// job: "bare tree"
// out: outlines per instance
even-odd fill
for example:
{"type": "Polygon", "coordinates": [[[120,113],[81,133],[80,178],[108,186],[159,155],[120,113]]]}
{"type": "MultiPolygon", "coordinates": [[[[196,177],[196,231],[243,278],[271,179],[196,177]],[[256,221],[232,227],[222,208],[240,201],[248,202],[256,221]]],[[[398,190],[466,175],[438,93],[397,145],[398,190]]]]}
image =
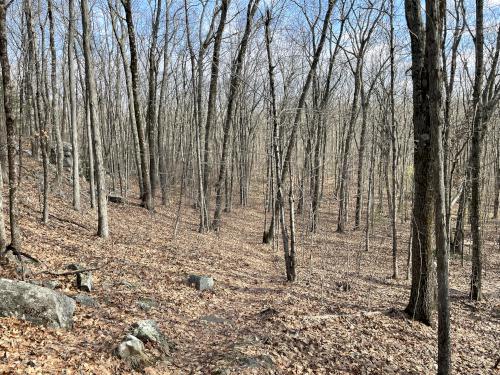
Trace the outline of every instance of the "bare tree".
{"type": "Polygon", "coordinates": [[[245,29],[239,47],[237,56],[233,63],[231,68],[230,89],[223,131],[223,135],[222,154],[220,164],[220,168],[216,185],[216,200],[214,217],[212,227],[214,230],[218,230],[220,225],[222,205],[222,188],[223,182],[226,177],[226,169],[229,135],[233,120],[234,112],[236,104],[236,95],[239,89],[241,82],[241,74],[243,63],[246,53],[254,16],[258,8],[259,0],[250,0],[247,7],[247,15],[245,29]]]}
{"type": "Polygon", "coordinates": [[[438,306],[438,374],[449,374],[451,370],[450,314],[449,305],[448,266],[448,236],[446,224],[446,203],[444,179],[443,130],[443,101],[442,94],[443,90],[442,61],[442,31],[446,4],[444,0],[426,0],[426,15],[425,64],[427,68],[428,82],[426,97],[428,108],[428,119],[431,129],[431,146],[433,157],[433,179],[432,183],[434,191],[435,207],[435,233],[437,260],[438,306]]]}
{"type": "Polygon", "coordinates": [[[138,87],[139,82],[138,69],[138,60],[137,51],[135,30],[132,13],[131,0],[121,0],[121,2],[125,11],[128,33],[130,52],[130,60],[131,82],[132,95],[134,103],[135,121],[137,129],[140,153],[142,177],[143,185],[142,204],[146,209],[151,210],[152,208],[152,202],[151,185],[149,165],[149,151],[145,137],[145,130],[141,113],[140,107],[138,87]]]}
{"type": "Polygon", "coordinates": [[[428,120],[427,81],[427,68],[425,62],[425,32],[419,2],[415,0],[405,0],[405,13],[411,41],[412,65],[411,69],[413,85],[414,170],[414,191],[412,221],[412,273],[410,300],[406,309],[411,317],[426,324],[431,324],[434,302],[435,280],[435,274],[433,267],[432,242],[434,202],[431,187],[431,183],[428,172],[432,166],[430,137],[431,125],[428,120]]]}
{"type": "Polygon", "coordinates": [[[13,90],[8,53],[6,26],[6,15],[8,7],[13,1],[0,0],[0,60],[2,72],[3,96],[3,101],[7,138],[8,170],[9,182],[8,180],[9,196],[9,215],[10,223],[11,245],[19,251],[21,248],[21,237],[18,222],[18,214],[19,216],[17,196],[18,185],[17,178],[18,180],[16,157],[16,122],[13,105],[13,90]]]}
{"type": "Polygon", "coordinates": [[[109,235],[107,208],[107,198],[105,177],[104,164],[102,152],[101,133],[98,116],[98,107],[97,94],[95,85],[94,68],[92,58],[90,38],[91,33],[90,26],[90,21],[88,4],[87,0],[81,0],[81,9],[83,40],[83,50],[85,62],[85,74],[87,90],[87,98],[90,117],[90,124],[92,136],[93,152],[95,159],[95,164],[97,188],[98,220],[98,235],[106,239],[109,235]]]}
{"type": "Polygon", "coordinates": [[[71,139],[73,159],[72,171],[73,185],[73,208],[77,211],[79,211],[81,206],[80,197],[79,162],[79,148],[78,135],[77,112],[75,96],[76,92],[74,74],[74,32],[74,0],[69,0],[68,4],[69,10],[67,51],[68,63],[68,90],[70,115],[71,135],[71,139]]]}

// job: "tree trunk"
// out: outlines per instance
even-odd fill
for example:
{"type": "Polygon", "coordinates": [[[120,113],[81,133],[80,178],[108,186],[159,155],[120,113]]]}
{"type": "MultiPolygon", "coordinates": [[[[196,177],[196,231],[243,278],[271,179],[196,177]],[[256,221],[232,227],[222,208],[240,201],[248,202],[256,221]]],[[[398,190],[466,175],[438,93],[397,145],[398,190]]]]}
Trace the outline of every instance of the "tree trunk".
{"type": "Polygon", "coordinates": [[[83,39],[83,50],[85,62],[85,73],[87,89],[89,110],[90,112],[90,122],[92,133],[93,148],[95,160],[97,191],[98,217],[98,235],[103,238],[107,238],[109,234],[107,210],[107,200],[104,165],[102,150],[100,126],[98,122],[98,105],[94,74],[94,64],[92,60],[90,38],[91,32],[90,28],[89,11],[87,0],[81,0],[82,23],[83,39]]]}
{"type": "Polygon", "coordinates": [[[138,82],[139,78],[138,73],[138,59],[137,52],[135,31],[132,14],[131,0],[121,0],[125,11],[128,33],[130,49],[130,63],[132,94],[134,105],[135,119],[137,130],[141,161],[141,166],[143,186],[143,194],[141,198],[143,207],[149,210],[153,209],[152,202],[149,163],[149,152],[145,137],[145,131],[142,119],[140,108],[138,86],[138,82]]]}
{"type": "Polygon", "coordinates": [[[7,245],[7,242],[5,226],[3,207],[3,178],[2,163],[0,159],[0,257],[3,252],[4,252],[7,245]]]}
{"type": "Polygon", "coordinates": [[[433,268],[432,242],[434,205],[429,172],[432,165],[430,138],[431,127],[428,118],[428,107],[426,103],[427,87],[427,72],[424,60],[425,38],[420,9],[421,4],[414,0],[405,0],[406,21],[410,32],[412,59],[413,105],[414,149],[414,193],[412,219],[412,275],[410,299],[406,310],[411,317],[426,324],[432,324],[432,312],[434,308],[435,274],[433,268]]]}
{"type": "Polygon", "coordinates": [[[60,123],[57,116],[58,108],[58,97],[56,76],[57,72],[57,62],[54,35],[55,30],[52,6],[52,0],[48,0],[49,35],[49,40],[51,56],[51,91],[52,95],[51,108],[51,124],[54,131],[56,143],[56,155],[57,153],[56,161],[57,165],[56,182],[56,186],[60,189],[63,175],[63,164],[64,154],[60,123]]]}
{"type": "Polygon", "coordinates": [[[484,69],[483,56],[484,42],[483,11],[484,5],[483,0],[476,0],[476,25],[475,48],[475,78],[473,95],[474,117],[471,148],[471,193],[470,216],[472,243],[472,270],[470,294],[471,299],[478,301],[482,299],[482,247],[480,215],[481,205],[481,161],[483,133],[483,103],[482,98],[483,76],[484,69]]]}
{"type": "MultiPolygon", "coordinates": [[[[208,218],[204,213],[208,213],[209,199],[208,189],[209,171],[209,158],[210,140],[212,124],[215,122],[216,100],[218,88],[218,82],[220,65],[220,52],[224,28],[225,28],[229,5],[230,0],[222,0],[221,7],[221,13],[218,27],[214,37],[214,44],[209,89],[209,94],[207,108],[207,116],[206,120],[203,153],[203,194],[205,206],[202,217],[205,222],[200,224],[200,228],[203,228],[207,229],[209,225],[208,218]]],[[[228,118],[227,117],[226,122],[229,121],[229,125],[224,126],[229,128],[232,120],[232,118],[228,118]]],[[[228,114],[232,116],[232,106],[228,114]]],[[[218,217],[220,217],[220,208],[218,217]]]]}
{"type": "Polygon", "coordinates": [[[72,172],[73,184],[73,207],[76,211],[80,211],[81,207],[80,199],[79,160],[78,124],[77,121],[77,112],[75,96],[76,92],[74,76],[74,31],[74,0],[69,0],[68,43],[68,68],[69,72],[68,76],[69,86],[69,100],[70,114],[71,134],[71,138],[73,158],[72,172]]]}
{"type": "Polygon", "coordinates": [[[448,260],[448,236],[446,224],[446,202],[444,180],[444,160],[442,138],[443,131],[442,102],[443,85],[441,59],[442,35],[443,21],[446,4],[444,0],[426,0],[426,30],[425,63],[428,70],[428,82],[427,93],[429,121],[431,125],[431,145],[433,161],[433,184],[435,204],[435,231],[437,263],[438,299],[438,374],[446,375],[451,372],[450,312],[449,307],[448,260]]]}
{"type": "Polygon", "coordinates": [[[221,217],[222,203],[222,190],[224,179],[227,174],[227,165],[228,147],[230,132],[232,125],[235,107],[235,101],[241,82],[240,77],[251,31],[253,22],[253,18],[258,8],[259,0],[251,1],[248,4],[245,30],[239,47],[238,54],[231,69],[230,88],[225,121],[223,129],[223,134],[222,154],[220,164],[220,168],[216,185],[216,201],[214,217],[212,225],[212,230],[219,230],[221,217]]]}
{"type": "Polygon", "coordinates": [[[18,217],[19,213],[18,209],[17,192],[18,186],[17,177],[18,179],[16,160],[16,144],[17,140],[16,133],[16,122],[13,105],[13,88],[10,73],[10,66],[8,54],[6,27],[6,10],[7,5],[5,0],[0,0],[0,60],[2,72],[3,94],[4,113],[7,136],[8,172],[9,180],[8,184],[9,192],[9,215],[10,223],[11,245],[19,251],[21,250],[21,238],[18,223],[18,217]]]}

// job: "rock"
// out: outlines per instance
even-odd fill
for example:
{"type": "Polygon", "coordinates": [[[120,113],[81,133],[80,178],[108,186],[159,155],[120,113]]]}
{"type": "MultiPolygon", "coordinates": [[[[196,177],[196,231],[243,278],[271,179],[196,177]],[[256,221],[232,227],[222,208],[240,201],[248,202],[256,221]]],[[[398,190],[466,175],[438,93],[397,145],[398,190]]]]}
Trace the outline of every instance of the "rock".
{"type": "Polygon", "coordinates": [[[189,275],[188,279],[187,281],[189,285],[193,285],[194,284],[197,290],[201,291],[206,290],[212,290],[214,286],[214,281],[212,277],[206,276],[189,275]]]}
{"type": "Polygon", "coordinates": [[[77,288],[83,291],[90,292],[92,291],[92,272],[88,271],[90,272],[84,272],[77,274],[77,288]]]}
{"type": "Polygon", "coordinates": [[[130,359],[130,358],[135,356],[139,356],[139,357],[144,355],[144,351],[145,349],[144,344],[141,340],[136,337],[132,335],[127,335],[124,341],[120,343],[116,351],[117,356],[124,360],[130,359]]]}
{"type": "Polygon", "coordinates": [[[71,298],[47,288],[20,281],[16,281],[5,279],[0,279],[0,316],[6,317],[11,316],[43,325],[54,328],[71,328],[73,324],[73,315],[75,308],[75,303],[71,298]]]}
{"type": "Polygon", "coordinates": [[[108,197],[108,201],[112,203],[120,204],[124,204],[125,203],[125,199],[122,196],[113,194],[109,194],[108,197]]]}
{"type": "Polygon", "coordinates": [[[163,351],[168,351],[169,347],[169,344],[166,337],[157,325],[156,321],[152,320],[143,320],[136,323],[132,326],[132,335],[144,342],[150,342],[158,344],[163,351]]]}
{"type": "Polygon", "coordinates": [[[95,299],[87,295],[83,294],[79,294],[73,297],[73,298],[77,303],[90,307],[96,307],[97,305],[97,303],[95,299]]]}
{"type": "Polygon", "coordinates": [[[49,288],[54,290],[60,288],[61,286],[60,282],[56,280],[47,280],[42,282],[42,286],[49,288]]]}
{"type": "MultiPolygon", "coordinates": [[[[69,143],[64,142],[63,145],[63,152],[64,156],[63,161],[63,167],[67,168],[71,168],[73,163],[73,158],[72,145],[69,143]]],[[[51,146],[50,155],[50,163],[52,164],[56,164],[57,158],[57,146],[55,143],[51,146]]]]}
{"type": "Polygon", "coordinates": [[[140,298],[137,302],[137,304],[142,310],[147,311],[151,310],[153,308],[157,307],[158,305],[156,301],[152,299],[148,298],[140,298]]]}
{"type": "Polygon", "coordinates": [[[34,280],[30,280],[29,283],[39,286],[48,288],[54,290],[58,288],[60,288],[60,282],[56,280],[46,280],[42,281],[34,280]]]}
{"type": "Polygon", "coordinates": [[[347,281],[339,281],[341,282],[336,282],[335,284],[338,290],[344,292],[350,291],[352,288],[351,284],[347,281]]]}

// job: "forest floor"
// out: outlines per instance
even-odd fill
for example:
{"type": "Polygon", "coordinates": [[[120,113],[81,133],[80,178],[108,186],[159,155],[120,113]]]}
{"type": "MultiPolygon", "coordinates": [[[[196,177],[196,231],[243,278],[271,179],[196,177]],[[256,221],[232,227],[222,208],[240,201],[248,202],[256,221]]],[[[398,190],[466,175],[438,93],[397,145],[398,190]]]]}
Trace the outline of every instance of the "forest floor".
{"type": "MultiPolygon", "coordinates": [[[[155,319],[174,347],[165,360],[143,370],[147,374],[425,374],[436,372],[437,330],[411,320],[403,312],[409,297],[409,281],[405,280],[409,222],[400,224],[399,257],[400,280],[392,280],[391,240],[387,217],[377,216],[369,252],[364,252],[364,231],[351,231],[345,234],[335,233],[336,202],[326,198],[321,212],[319,233],[313,236],[300,234],[298,240],[299,281],[292,284],[286,282],[281,248],[261,244],[264,219],[262,197],[257,193],[251,197],[249,208],[241,208],[236,205],[231,213],[224,215],[221,233],[197,233],[198,216],[188,200],[183,204],[177,237],[172,237],[179,193],[172,194],[172,200],[167,207],[157,207],[153,216],[132,200],[123,205],[109,203],[110,240],[96,238],[96,215],[85,202],[81,214],[72,210],[69,182],[60,194],[53,193],[50,202],[51,217],[48,226],[40,223],[39,167],[31,160],[26,160],[20,194],[21,224],[24,243],[23,250],[41,260],[43,265],[31,268],[35,274],[42,270],[63,270],[68,263],[105,266],[93,273],[95,289],[89,294],[98,302],[96,307],[77,306],[73,331],[48,329],[11,318],[0,318],[0,374],[126,374],[135,372],[112,353],[132,323],[144,319],[155,319]],[[214,291],[200,293],[185,283],[190,273],[214,276],[214,291]],[[153,307],[146,311],[140,306],[145,300],[153,307]]],[[[498,223],[489,222],[484,237],[484,302],[472,303],[467,297],[470,262],[467,255],[463,268],[459,258],[450,261],[452,342],[454,374],[489,374],[500,355],[500,257],[498,223]]],[[[70,296],[78,294],[71,276],[52,277],[44,274],[34,277],[39,280],[58,280],[61,285],[60,291],[70,296]]],[[[13,265],[0,268],[0,277],[17,278],[13,265]]],[[[303,219],[299,217],[297,225],[301,228],[303,219]]]]}

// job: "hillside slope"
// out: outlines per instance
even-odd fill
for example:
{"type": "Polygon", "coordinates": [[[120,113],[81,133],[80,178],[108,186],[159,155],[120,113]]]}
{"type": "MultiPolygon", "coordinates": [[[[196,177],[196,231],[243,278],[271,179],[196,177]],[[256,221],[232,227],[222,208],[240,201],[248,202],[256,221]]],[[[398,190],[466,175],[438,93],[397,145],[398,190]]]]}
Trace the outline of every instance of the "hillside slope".
{"type": "MultiPolygon", "coordinates": [[[[325,202],[321,216],[321,232],[315,236],[299,236],[299,281],[292,285],[286,283],[281,250],[261,244],[263,221],[261,197],[255,193],[248,208],[235,207],[232,213],[225,215],[221,233],[197,234],[197,213],[185,202],[177,237],[173,238],[177,193],[168,207],[159,207],[152,216],[133,201],[126,205],[109,204],[111,238],[103,241],[95,236],[96,214],[85,204],[80,214],[71,210],[71,191],[67,185],[60,194],[52,194],[50,202],[51,217],[48,226],[40,223],[38,165],[32,160],[27,160],[20,194],[21,224],[25,251],[44,262],[40,267],[31,266],[34,274],[43,270],[60,271],[69,263],[103,266],[94,273],[95,290],[90,294],[98,302],[96,307],[77,306],[74,329],[70,331],[52,330],[9,318],[0,318],[0,373],[25,374],[127,374],[135,371],[112,354],[130,324],[142,319],[155,319],[175,348],[166,360],[143,370],[151,374],[221,373],[292,374],[312,373],[317,374],[417,374],[434,373],[437,350],[436,329],[413,322],[402,313],[409,294],[409,282],[405,280],[391,281],[390,238],[386,218],[378,218],[370,252],[362,252],[364,240],[362,231],[341,235],[334,233],[335,202],[325,202]],[[212,275],[215,280],[215,291],[201,293],[184,283],[189,273],[212,275]],[[144,302],[151,306],[144,310],[144,302]]],[[[489,224],[485,237],[485,302],[473,303],[466,298],[470,262],[462,268],[458,259],[451,263],[453,364],[455,373],[468,374],[493,373],[492,367],[499,356],[498,347],[500,327],[500,254],[494,242],[498,236],[494,224],[489,224]]],[[[33,277],[38,280],[57,280],[61,286],[60,291],[70,296],[77,294],[73,276],[54,277],[44,273],[33,277]]],[[[401,224],[400,269],[405,270],[407,239],[406,224],[401,224]]],[[[15,278],[15,266],[11,264],[0,269],[0,277],[15,278]]]]}

